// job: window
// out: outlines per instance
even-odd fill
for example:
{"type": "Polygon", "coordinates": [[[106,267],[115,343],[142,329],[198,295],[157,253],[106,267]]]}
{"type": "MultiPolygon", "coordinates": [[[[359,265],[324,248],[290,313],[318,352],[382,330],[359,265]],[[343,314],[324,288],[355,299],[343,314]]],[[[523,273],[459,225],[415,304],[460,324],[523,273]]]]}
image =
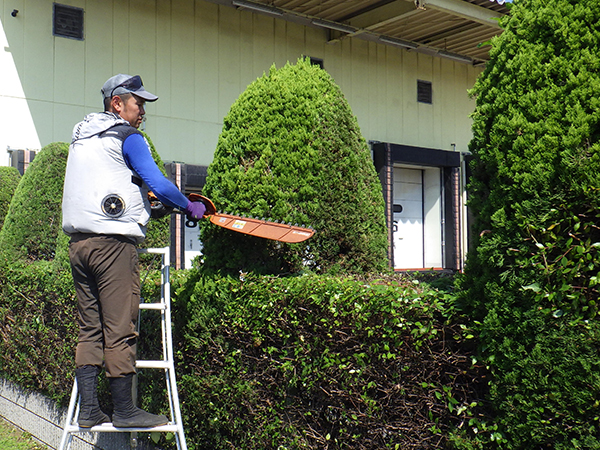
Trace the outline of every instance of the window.
{"type": "Polygon", "coordinates": [[[84,23],[84,10],[80,8],[53,3],[53,35],[68,38],[80,40],[84,39],[83,29],[84,23]]]}

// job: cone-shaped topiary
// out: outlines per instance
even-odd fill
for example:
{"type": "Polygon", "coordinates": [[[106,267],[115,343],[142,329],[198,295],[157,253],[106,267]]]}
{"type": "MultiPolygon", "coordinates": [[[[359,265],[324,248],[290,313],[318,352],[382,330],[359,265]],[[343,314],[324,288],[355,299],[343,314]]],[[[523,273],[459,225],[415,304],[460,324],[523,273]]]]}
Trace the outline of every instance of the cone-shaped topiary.
{"type": "Polygon", "coordinates": [[[203,193],[213,201],[219,210],[314,227],[317,233],[310,239],[301,244],[283,244],[222,229],[202,222],[201,240],[204,246],[204,269],[230,272],[253,271],[260,273],[281,273],[298,271],[305,266],[320,271],[336,271],[359,272],[384,270],[387,266],[387,244],[383,197],[366,142],[360,133],[359,126],[339,88],[325,71],[302,59],[295,65],[287,64],[282,69],[271,68],[270,72],[252,83],[233,105],[226,117],[203,193]]]}
{"type": "Polygon", "coordinates": [[[600,448],[600,427],[598,423],[598,399],[600,395],[600,364],[597,357],[600,329],[597,316],[600,257],[600,46],[600,4],[595,0],[522,0],[514,3],[503,33],[494,42],[486,69],[473,90],[477,103],[470,149],[474,156],[473,175],[470,185],[470,208],[476,219],[473,231],[476,246],[468,255],[465,277],[461,281],[461,301],[480,326],[484,354],[494,373],[491,389],[492,400],[508,449],[555,448],[600,448]]]}
{"type": "Polygon", "coordinates": [[[64,176],[68,151],[68,144],[59,142],[47,145],[39,152],[24,174],[14,194],[0,234],[0,250],[3,260],[10,262],[14,261],[31,262],[41,260],[49,261],[54,259],[57,242],[57,237],[62,225],[61,208],[64,176]]]}
{"type": "Polygon", "coordinates": [[[14,167],[10,167],[0,166],[0,229],[1,229],[11,201],[14,193],[21,177],[19,171],[14,167]]]}

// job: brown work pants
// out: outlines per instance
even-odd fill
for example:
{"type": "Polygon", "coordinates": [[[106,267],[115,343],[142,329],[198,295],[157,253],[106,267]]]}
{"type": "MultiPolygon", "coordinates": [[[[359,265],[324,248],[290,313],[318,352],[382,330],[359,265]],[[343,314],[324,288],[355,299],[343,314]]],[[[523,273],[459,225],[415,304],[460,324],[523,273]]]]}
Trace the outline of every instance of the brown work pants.
{"type": "Polygon", "coordinates": [[[135,245],[125,237],[112,235],[75,234],[71,238],[69,251],[72,273],[78,300],[79,337],[76,352],[76,368],[91,365],[101,367],[104,360],[107,377],[121,377],[135,372],[136,344],[137,337],[136,326],[140,297],[140,286],[138,257],[135,245]]]}

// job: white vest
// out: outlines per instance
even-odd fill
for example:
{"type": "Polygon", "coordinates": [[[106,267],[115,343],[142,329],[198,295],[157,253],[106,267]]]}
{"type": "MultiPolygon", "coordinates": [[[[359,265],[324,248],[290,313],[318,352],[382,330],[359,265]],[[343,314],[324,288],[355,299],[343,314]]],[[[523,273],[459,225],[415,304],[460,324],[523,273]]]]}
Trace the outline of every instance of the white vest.
{"type": "Polygon", "coordinates": [[[95,113],[89,115],[75,127],[69,151],[65,178],[62,207],[63,215],[63,230],[66,234],[81,233],[120,235],[130,237],[139,243],[144,240],[150,215],[150,205],[148,199],[148,188],[133,170],[129,169],[125,161],[122,150],[123,140],[131,134],[137,132],[128,122],[111,113],[95,113]],[[125,127],[112,128],[116,125],[128,125],[125,127]],[[132,180],[138,181],[137,185],[132,180]]]}

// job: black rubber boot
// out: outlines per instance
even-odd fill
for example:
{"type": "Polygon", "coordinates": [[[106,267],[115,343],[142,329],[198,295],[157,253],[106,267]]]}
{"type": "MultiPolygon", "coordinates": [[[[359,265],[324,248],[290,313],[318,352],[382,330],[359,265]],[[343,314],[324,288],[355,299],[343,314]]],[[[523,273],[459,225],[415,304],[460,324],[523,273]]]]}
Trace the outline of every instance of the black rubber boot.
{"type": "Polygon", "coordinates": [[[124,377],[116,378],[109,378],[110,388],[113,400],[114,407],[112,420],[113,426],[118,427],[129,428],[134,427],[138,428],[153,427],[168,424],[168,419],[163,415],[155,415],[142,410],[135,406],[132,399],[132,384],[133,374],[129,374],[124,377]]]}
{"type": "Polygon", "coordinates": [[[100,371],[96,366],[87,365],[76,370],[77,385],[80,396],[80,409],[78,419],[78,423],[80,427],[89,428],[103,423],[110,422],[110,418],[100,410],[97,394],[98,375],[100,371]]]}

